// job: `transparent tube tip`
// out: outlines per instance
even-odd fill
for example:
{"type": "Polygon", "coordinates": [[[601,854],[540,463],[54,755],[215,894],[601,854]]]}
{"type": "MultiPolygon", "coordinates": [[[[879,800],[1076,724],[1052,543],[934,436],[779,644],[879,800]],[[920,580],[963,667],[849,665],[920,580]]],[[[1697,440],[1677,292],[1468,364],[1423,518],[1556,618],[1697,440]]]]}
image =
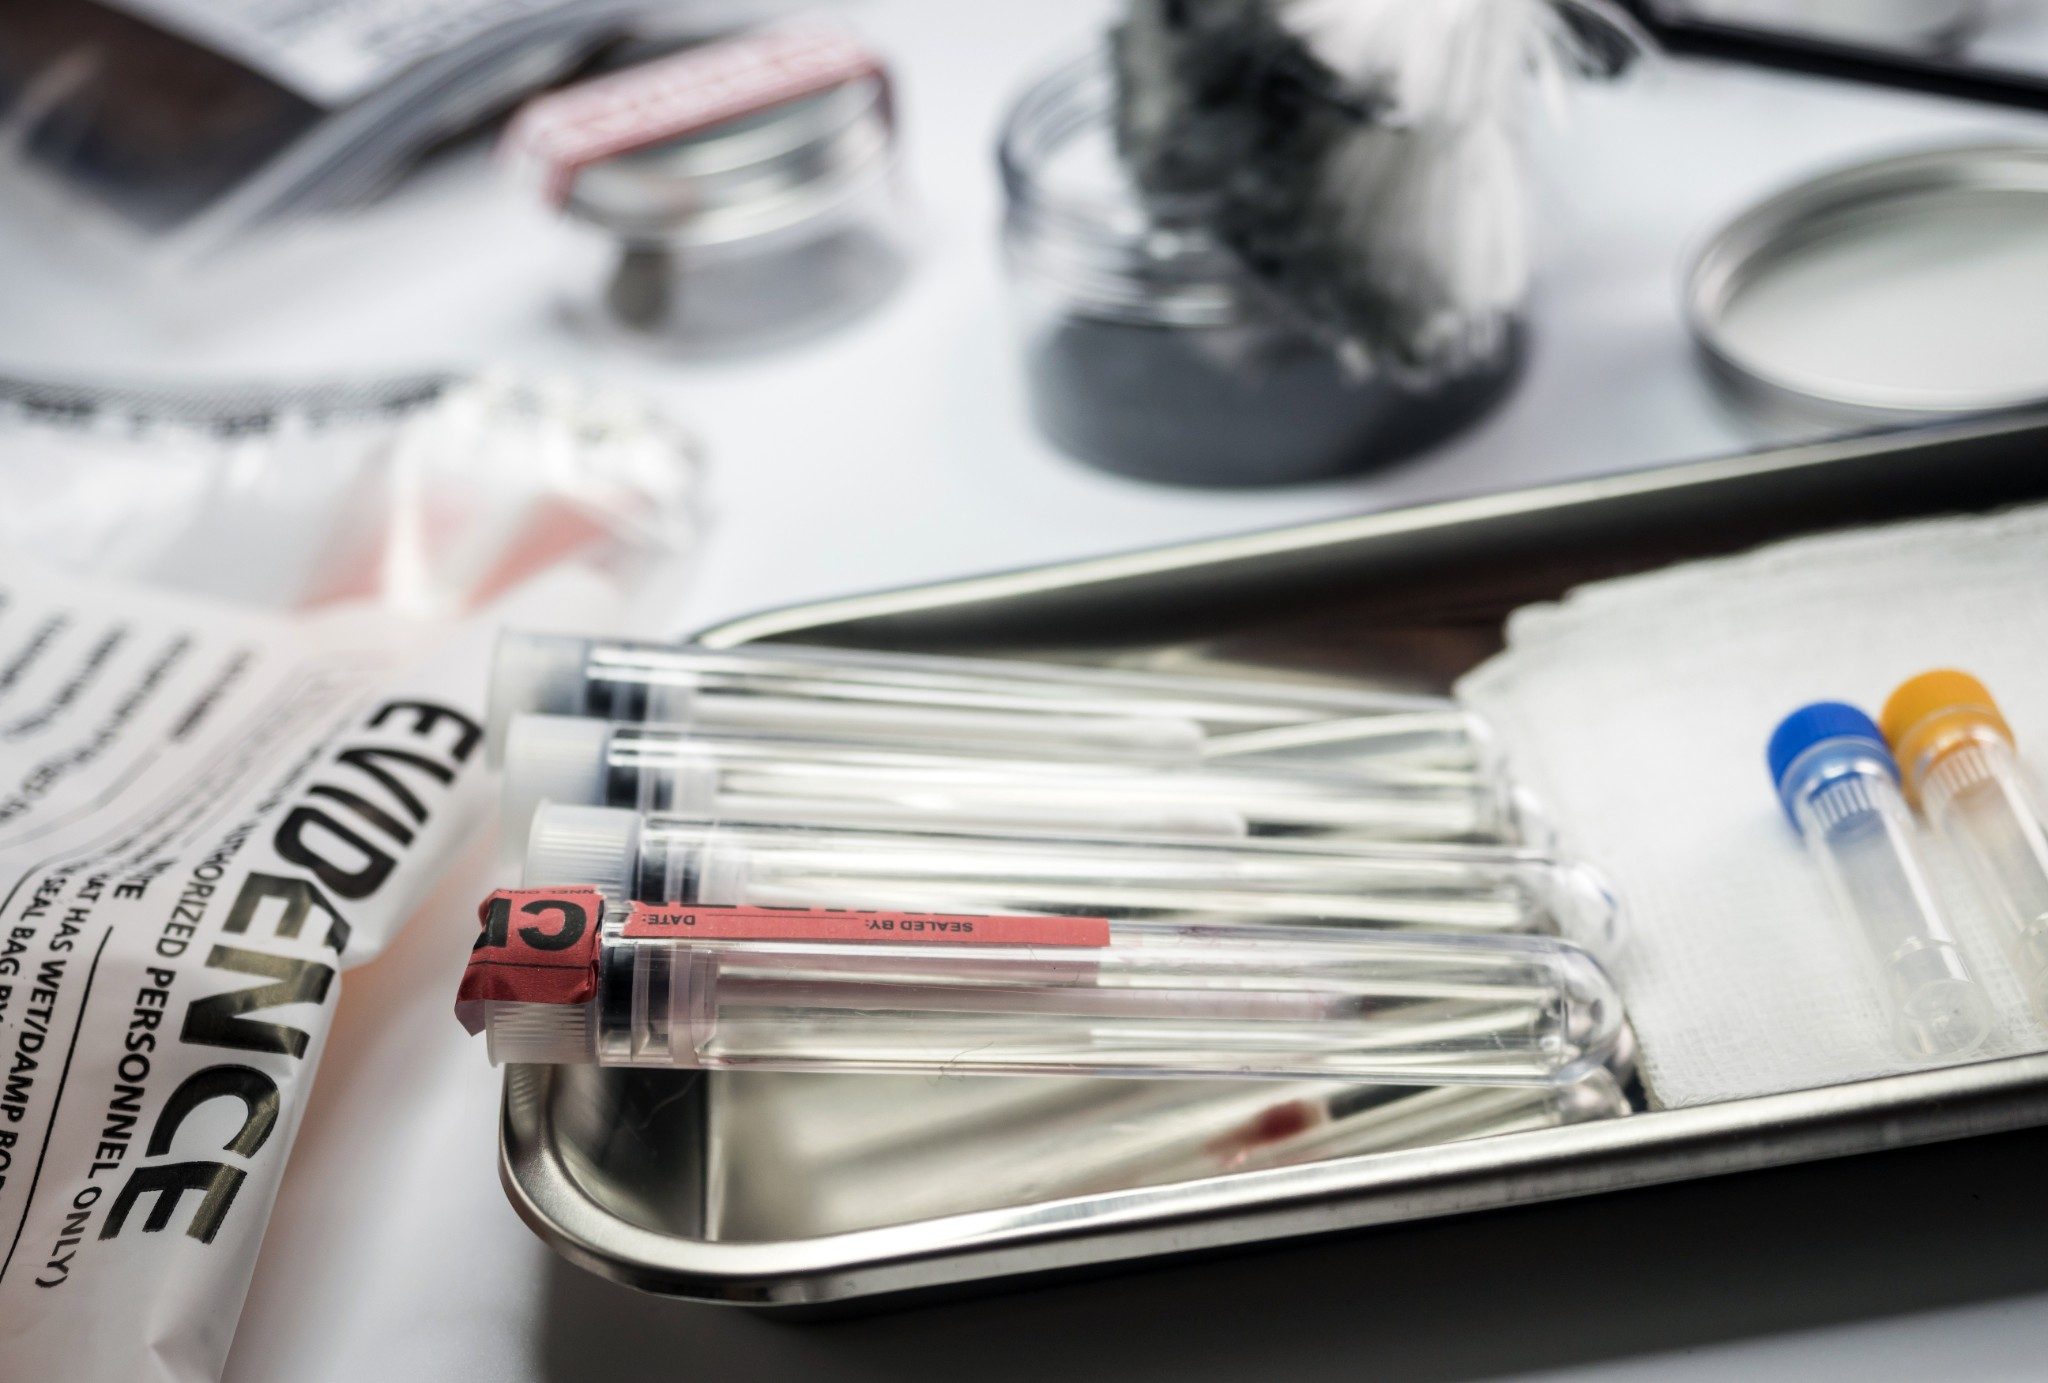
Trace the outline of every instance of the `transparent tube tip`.
{"type": "Polygon", "coordinates": [[[1973,1053],[1988,1037],[1993,1025],[1993,1013],[1986,992],[1965,969],[1959,953],[1953,945],[1932,945],[1906,952],[1892,962],[1893,977],[1899,997],[1895,1018],[1895,1039],[1909,1055],[1924,1059],[1949,1059],[1973,1053]]]}
{"type": "Polygon", "coordinates": [[[1542,900],[1562,935],[1588,948],[1605,961],[1611,961],[1621,948],[1625,934],[1622,903],[1604,875],[1595,868],[1579,861],[1562,862],[1551,877],[1549,895],[1542,900]]]}
{"type": "Polygon", "coordinates": [[[1570,948],[1561,948],[1557,972],[1563,1012],[1554,1082],[1575,1080],[1606,1065],[1619,1047],[1626,1028],[1624,1006],[1611,978],[1593,955],[1570,948]]]}
{"type": "Polygon", "coordinates": [[[1496,806],[1497,822],[1493,823],[1501,839],[1541,853],[1558,854],[1558,842],[1556,830],[1536,795],[1511,779],[1501,778],[1497,789],[1496,806]]]}
{"type": "Polygon", "coordinates": [[[583,709],[585,672],[592,641],[580,637],[507,630],[500,634],[493,652],[488,698],[486,745],[491,764],[503,763],[512,718],[523,713],[572,715],[583,709]]]}

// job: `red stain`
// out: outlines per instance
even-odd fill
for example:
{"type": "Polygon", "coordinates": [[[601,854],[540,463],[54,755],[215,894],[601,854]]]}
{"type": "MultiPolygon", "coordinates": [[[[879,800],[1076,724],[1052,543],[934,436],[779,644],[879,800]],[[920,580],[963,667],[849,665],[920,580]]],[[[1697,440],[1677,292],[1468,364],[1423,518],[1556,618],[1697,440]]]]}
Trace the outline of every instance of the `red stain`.
{"type": "Polygon", "coordinates": [[[1325,1117],[1320,1105],[1304,1100],[1295,1100],[1268,1108],[1246,1123],[1227,1132],[1205,1145],[1205,1151],[1229,1167],[1261,1147],[1286,1140],[1317,1126],[1325,1117]]]}

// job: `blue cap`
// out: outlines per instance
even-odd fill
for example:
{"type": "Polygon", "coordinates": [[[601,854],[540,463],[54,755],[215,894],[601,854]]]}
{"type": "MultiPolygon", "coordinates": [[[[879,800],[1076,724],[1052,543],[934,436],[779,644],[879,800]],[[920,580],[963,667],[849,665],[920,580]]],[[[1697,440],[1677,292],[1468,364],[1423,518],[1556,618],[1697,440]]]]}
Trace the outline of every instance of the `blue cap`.
{"type": "MultiPolygon", "coordinates": [[[[1843,702],[1815,702],[1793,711],[1780,722],[1768,742],[1767,759],[1774,787],[1783,799],[1786,773],[1807,750],[1828,740],[1849,739],[1864,741],[1896,777],[1896,765],[1880,727],[1862,710],[1843,702]]],[[[1783,803],[1790,811],[1790,802],[1783,803]]]]}

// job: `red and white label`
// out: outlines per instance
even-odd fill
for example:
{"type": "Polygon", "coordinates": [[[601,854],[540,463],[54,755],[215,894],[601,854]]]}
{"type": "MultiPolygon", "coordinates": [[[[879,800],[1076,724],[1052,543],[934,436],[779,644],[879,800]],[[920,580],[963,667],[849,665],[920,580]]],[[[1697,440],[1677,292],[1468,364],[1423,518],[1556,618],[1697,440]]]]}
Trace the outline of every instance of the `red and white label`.
{"type": "MultiPolygon", "coordinates": [[[[744,940],[825,943],[874,943],[1075,948],[1101,948],[1110,945],[1109,921],[1098,917],[951,914],[878,910],[633,904],[620,935],[631,940],[744,940]]],[[[480,930],[458,988],[455,1014],[473,1036],[483,1029],[484,1004],[491,1001],[575,1005],[594,999],[605,899],[595,887],[498,889],[479,908],[480,930]]]]}
{"type": "Polygon", "coordinates": [[[489,1001],[559,1004],[587,1004],[594,996],[604,899],[595,887],[499,890],[488,896],[479,908],[480,932],[459,985],[455,1011],[462,1024],[474,1036],[484,1026],[482,1004],[489,1001]]]}
{"type": "Polygon", "coordinates": [[[846,30],[824,19],[801,18],[730,39],[707,44],[538,97],[520,109],[509,124],[499,153],[518,170],[538,181],[548,202],[561,205],[581,170],[605,159],[660,144],[868,77],[887,79],[881,61],[846,30]]]}
{"type": "Polygon", "coordinates": [[[630,939],[688,939],[811,942],[862,942],[1099,948],[1110,945],[1109,920],[1097,917],[950,914],[872,910],[635,904],[622,931],[630,939]]]}

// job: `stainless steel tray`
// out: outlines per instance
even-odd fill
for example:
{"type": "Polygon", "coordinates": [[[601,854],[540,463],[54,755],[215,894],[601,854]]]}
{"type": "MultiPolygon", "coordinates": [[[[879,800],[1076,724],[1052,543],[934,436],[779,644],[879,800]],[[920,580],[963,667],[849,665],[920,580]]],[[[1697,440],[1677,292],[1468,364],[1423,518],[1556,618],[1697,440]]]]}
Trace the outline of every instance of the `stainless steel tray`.
{"type": "MultiPolygon", "coordinates": [[[[518,1212],[569,1260],[654,1293],[758,1306],[797,1307],[909,1294],[1535,1202],[2048,1124],[2048,1056],[2031,1056],[1752,1100],[1053,1201],[1034,1199],[1029,1178],[955,1154],[962,1132],[1016,1116],[1017,1082],[651,1073],[528,1067],[507,1069],[500,1157],[502,1179],[518,1212]],[[903,1169],[843,1152],[880,1130],[916,1161],[919,1194],[905,1197],[903,1169]]],[[[706,631],[714,645],[775,638],[838,645],[1261,668],[1409,686],[1442,686],[1496,648],[1507,611],[1585,581],[1818,529],[2048,497],[2048,413],[1818,444],[773,612],[706,631]]],[[[1046,1084],[1031,1099],[1061,1098],[1046,1084]]]]}

